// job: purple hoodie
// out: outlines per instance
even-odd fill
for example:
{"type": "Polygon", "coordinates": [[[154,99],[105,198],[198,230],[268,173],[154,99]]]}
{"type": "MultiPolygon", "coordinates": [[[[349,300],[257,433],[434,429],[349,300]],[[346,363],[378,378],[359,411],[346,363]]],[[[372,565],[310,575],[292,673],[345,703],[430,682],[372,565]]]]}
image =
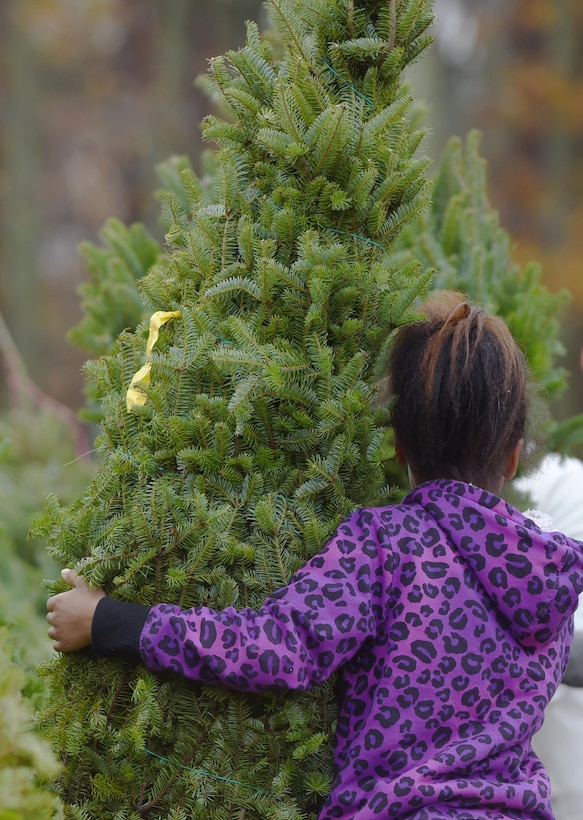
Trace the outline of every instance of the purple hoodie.
{"type": "Polygon", "coordinates": [[[583,544],[556,532],[547,534],[512,506],[479,488],[449,479],[425,483],[408,494],[401,505],[358,509],[340,526],[331,540],[287,585],[270,596],[258,611],[229,608],[219,612],[200,606],[186,611],[163,603],[150,609],[140,634],[140,653],[145,664],[153,670],[173,670],[191,679],[257,692],[273,687],[301,690],[313,687],[340,669],[339,712],[335,749],[336,778],[319,820],[371,820],[375,818],[409,820],[511,818],[551,820],[549,777],[531,747],[531,736],[542,726],[544,710],[564,672],[572,635],[572,616],[583,585],[583,544]]]}

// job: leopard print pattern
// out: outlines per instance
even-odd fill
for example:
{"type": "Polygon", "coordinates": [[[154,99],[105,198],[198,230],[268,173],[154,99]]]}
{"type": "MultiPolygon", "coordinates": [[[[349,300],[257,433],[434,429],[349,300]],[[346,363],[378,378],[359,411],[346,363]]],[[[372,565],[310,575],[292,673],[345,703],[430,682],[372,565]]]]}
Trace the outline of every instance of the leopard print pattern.
{"type": "Polygon", "coordinates": [[[340,527],[324,549],[257,611],[228,609],[218,612],[200,606],[186,611],[162,603],[151,610],[141,635],[141,655],[151,669],[172,671],[195,680],[258,693],[270,688],[302,690],[315,686],[339,669],[339,713],[335,749],[336,778],[320,820],[446,820],[552,819],[549,779],[531,747],[531,737],[542,725],[544,710],[563,674],[572,636],[572,614],[583,586],[583,545],[559,533],[545,533],[510,504],[472,485],[446,480],[426,483],[412,491],[399,506],[357,509],[340,527]]]}

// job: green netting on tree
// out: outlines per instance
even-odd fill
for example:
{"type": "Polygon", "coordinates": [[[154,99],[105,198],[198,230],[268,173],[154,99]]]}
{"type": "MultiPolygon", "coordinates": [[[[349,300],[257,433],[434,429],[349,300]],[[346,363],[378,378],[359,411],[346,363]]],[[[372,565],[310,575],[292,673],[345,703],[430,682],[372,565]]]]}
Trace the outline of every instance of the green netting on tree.
{"type": "MultiPolygon", "coordinates": [[[[119,337],[110,354],[87,366],[105,415],[98,443],[101,463],[95,482],[72,506],[62,509],[52,498],[36,530],[49,536],[53,555],[117,597],[149,605],[162,600],[180,605],[257,606],[321,547],[350,509],[387,500],[386,465],[392,453],[391,441],[373,384],[373,364],[390,331],[411,318],[416,299],[427,289],[431,274],[414,261],[395,266],[386,255],[402,228],[419,215],[427,200],[426,161],[416,154],[422,135],[409,124],[409,98],[401,86],[403,69],[425,48],[431,18],[428,0],[272,0],[267,5],[282,45],[278,54],[250,23],[246,47],[211,61],[211,76],[225,118],[208,117],[203,135],[218,144],[211,183],[205,185],[182,163],[165,201],[167,252],[141,281],[141,297],[149,313],[178,313],[160,327],[156,343],[146,352],[148,319],[119,337]],[[127,387],[139,371],[142,403],[126,409],[127,387]]],[[[51,695],[42,719],[66,766],[59,784],[69,818],[273,819],[314,818],[331,782],[331,740],[335,716],[333,681],[308,694],[258,697],[205,687],[117,662],[97,660],[88,652],[56,660],[47,671],[51,695]]]]}

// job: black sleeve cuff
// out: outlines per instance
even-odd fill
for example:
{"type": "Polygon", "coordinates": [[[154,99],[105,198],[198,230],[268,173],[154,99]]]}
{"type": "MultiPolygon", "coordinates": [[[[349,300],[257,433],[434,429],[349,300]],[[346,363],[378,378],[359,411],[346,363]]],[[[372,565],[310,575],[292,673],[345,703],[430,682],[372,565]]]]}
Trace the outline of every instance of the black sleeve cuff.
{"type": "Polygon", "coordinates": [[[565,673],[562,679],[562,683],[568,686],[575,687],[583,687],[583,634],[576,631],[571,648],[568,662],[565,673]]]}
{"type": "Polygon", "coordinates": [[[150,607],[122,601],[108,597],[104,597],[99,601],[93,617],[91,639],[94,652],[98,655],[106,657],[120,656],[137,661],[141,660],[140,649],[140,638],[141,632],[150,611],[150,607]]]}

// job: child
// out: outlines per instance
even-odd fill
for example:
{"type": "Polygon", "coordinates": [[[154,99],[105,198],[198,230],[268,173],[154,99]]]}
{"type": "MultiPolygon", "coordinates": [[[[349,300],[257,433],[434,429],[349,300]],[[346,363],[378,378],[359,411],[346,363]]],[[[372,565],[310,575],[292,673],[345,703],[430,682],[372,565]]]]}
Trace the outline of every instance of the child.
{"type": "Polygon", "coordinates": [[[548,776],[530,744],[564,671],[572,635],[572,618],[583,583],[583,545],[557,532],[547,533],[497,496],[517,469],[526,419],[526,365],[505,324],[448,292],[425,305],[426,319],[399,329],[392,349],[388,371],[395,402],[392,417],[398,458],[407,465],[413,489],[400,505],[357,509],[338,529],[327,545],[284,587],[269,597],[258,611],[227,609],[217,612],[201,606],[186,611],[164,603],[149,608],[108,598],[100,590],[91,590],[69,569],[62,574],[74,588],[48,600],[49,635],[57,651],[70,651],[92,644],[97,655],[136,658],[154,670],[170,670],[194,680],[260,693],[270,687],[301,690],[313,687],[339,669],[339,714],[335,744],[336,777],[320,819],[480,820],[510,818],[551,820],[548,776]]]}

